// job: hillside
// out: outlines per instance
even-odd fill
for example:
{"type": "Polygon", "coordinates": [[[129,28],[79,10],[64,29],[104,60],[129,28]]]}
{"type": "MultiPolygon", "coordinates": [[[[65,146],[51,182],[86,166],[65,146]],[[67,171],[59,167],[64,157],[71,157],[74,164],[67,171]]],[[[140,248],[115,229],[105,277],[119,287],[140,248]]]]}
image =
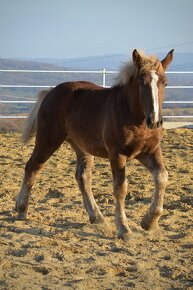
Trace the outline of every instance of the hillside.
{"type": "MultiPolygon", "coordinates": [[[[119,70],[119,67],[126,58],[123,54],[119,54],[115,55],[100,56],[72,59],[47,59],[47,64],[44,59],[39,59],[39,61],[24,60],[6,59],[0,58],[0,68],[5,69],[17,69],[40,70],[86,70],[95,70],[105,68],[108,70],[119,70]]],[[[25,85],[54,86],[62,82],[68,81],[85,80],[91,81],[102,85],[102,75],[94,74],[68,73],[4,73],[6,72],[0,74],[0,83],[3,85],[25,85]]],[[[174,60],[170,68],[170,71],[182,70],[183,71],[193,70],[193,54],[189,54],[175,53],[174,60]]],[[[10,95],[18,97],[30,97],[34,98],[35,94],[42,88],[36,89],[15,88],[9,89],[5,88],[0,91],[0,98],[3,99],[10,95]]],[[[178,74],[176,75],[168,74],[168,85],[193,85],[193,74],[178,74]]],[[[176,98],[176,100],[182,99],[192,100],[192,90],[185,90],[182,89],[178,90],[170,90],[166,93],[168,98],[176,98]]],[[[106,83],[110,86],[114,81],[115,75],[106,75],[106,83]]],[[[165,53],[159,53],[160,60],[164,57],[165,53]]]]}
{"type": "MultiPolygon", "coordinates": [[[[68,81],[85,80],[96,82],[100,84],[102,77],[97,75],[68,74],[64,73],[28,73],[8,72],[4,72],[0,74],[0,85],[27,85],[50,86],[54,86],[60,83],[68,81]]],[[[37,70],[46,70],[50,71],[55,70],[59,71],[64,70],[68,70],[70,69],[63,66],[35,61],[25,60],[4,59],[0,58],[0,69],[37,70]]],[[[26,88],[1,88],[0,94],[0,98],[3,99],[7,98],[10,94],[13,97],[30,97],[34,98],[37,91],[41,90],[41,88],[37,89],[26,88]]]]}
{"type": "MultiPolygon", "coordinates": [[[[128,55],[124,54],[115,54],[95,56],[84,57],[63,59],[51,58],[47,58],[33,59],[34,60],[38,62],[47,64],[51,64],[68,68],[74,69],[97,70],[105,68],[108,70],[118,70],[120,66],[121,63],[127,61],[131,60],[131,56],[128,52],[128,55]]],[[[174,57],[173,63],[171,65],[170,70],[193,70],[193,53],[183,53],[175,52],[174,57]]],[[[165,58],[166,52],[158,52],[157,56],[161,59],[165,58]]],[[[147,54],[152,54],[152,52],[147,51],[147,54]]],[[[33,60],[29,58],[29,59],[26,60],[33,60]]],[[[22,60],[24,59],[19,59],[22,60]]]]}
{"type": "Polygon", "coordinates": [[[29,69],[46,70],[60,70],[64,69],[64,68],[57,65],[51,63],[47,63],[39,61],[26,60],[22,60],[8,59],[0,58],[0,68],[3,69],[29,69]]]}
{"type": "MultiPolygon", "coordinates": [[[[55,59],[46,59],[48,60],[39,59],[38,61],[26,60],[4,59],[0,58],[0,69],[16,69],[39,70],[85,70],[83,69],[92,70],[106,68],[106,70],[117,70],[122,62],[126,60],[126,56],[120,54],[115,55],[99,56],[83,58],[63,60],[55,59]]],[[[18,73],[4,72],[0,74],[0,85],[27,85],[50,86],[54,86],[60,83],[68,81],[85,80],[91,81],[101,85],[102,83],[102,75],[95,74],[67,73],[18,73]]],[[[25,100],[29,99],[34,100],[37,94],[42,88],[0,88],[0,100],[25,100]]],[[[170,69],[174,71],[179,70],[184,71],[193,70],[193,54],[182,54],[176,53],[173,64],[170,69]]],[[[2,104],[1,107],[0,115],[19,115],[28,113],[32,106],[31,104],[2,104]]],[[[193,100],[193,89],[166,89],[166,95],[165,100],[184,100],[188,101],[193,100]]],[[[193,85],[193,74],[168,74],[168,85],[193,85]]],[[[184,105],[164,105],[167,110],[167,115],[178,114],[192,115],[192,105],[188,104],[184,105]]],[[[110,86],[113,84],[115,75],[106,74],[106,84],[110,86]]],[[[158,56],[161,58],[165,56],[163,53],[158,56]]]]}
{"type": "MultiPolygon", "coordinates": [[[[98,56],[84,58],[70,59],[40,59],[36,61],[29,60],[25,60],[5,59],[0,58],[0,69],[16,69],[39,70],[87,70],[101,70],[104,68],[107,70],[119,70],[119,68],[124,61],[129,60],[125,55],[121,54],[116,55],[98,56]]],[[[54,86],[64,81],[87,80],[102,84],[102,75],[84,74],[76,73],[78,74],[54,73],[4,73],[6,72],[0,74],[0,83],[10,85],[44,85],[54,86]]],[[[193,71],[193,54],[188,53],[184,54],[180,53],[176,53],[172,64],[169,71],[174,71],[178,70],[185,71],[193,71]]],[[[169,74],[168,76],[168,80],[169,85],[193,85],[193,74],[187,74],[173,75],[169,74]]],[[[107,85],[112,85],[114,77],[114,75],[107,75],[107,85]]],[[[163,53],[159,53],[159,58],[162,59],[165,54],[163,53]]],[[[17,93],[22,94],[21,90],[17,90],[16,94],[17,93]]],[[[188,93],[186,90],[186,94],[188,93]]]]}

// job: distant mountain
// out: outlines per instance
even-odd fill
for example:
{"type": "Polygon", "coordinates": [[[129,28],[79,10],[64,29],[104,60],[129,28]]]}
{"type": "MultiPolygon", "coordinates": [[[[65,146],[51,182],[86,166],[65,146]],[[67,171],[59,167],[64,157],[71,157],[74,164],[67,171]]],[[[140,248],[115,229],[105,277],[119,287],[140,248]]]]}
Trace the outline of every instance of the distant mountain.
{"type": "MultiPolygon", "coordinates": [[[[127,56],[123,54],[113,54],[115,55],[110,55],[87,57],[72,59],[28,59],[30,60],[24,59],[20,60],[16,59],[4,59],[0,58],[0,68],[5,69],[24,69],[47,70],[100,70],[104,68],[107,70],[118,70],[122,62],[131,60],[131,56],[127,56]]],[[[11,73],[5,72],[0,74],[0,83],[3,85],[29,85],[50,86],[54,86],[60,83],[70,81],[85,80],[94,82],[100,85],[102,84],[102,74],[60,73],[11,73]]],[[[193,71],[193,53],[175,53],[173,62],[169,69],[171,71],[193,71]]],[[[168,85],[193,85],[193,74],[168,74],[168,85]]],[[[170,98],[175,96],[177,100],[181,99],[192,100],[192,89],[180,89],[176,90],[172,89],[173,90],[167,90],[167,97],[170,98]]],[[[37,92],[37,89],[22,88],[20,89],[9,88],[11,89],[3,89],[1,96],[4,99],[8,93],[13,94],[14,91],[17,96],[31,96],[37,92]]],[[[106,74],[106,85],[111,86],[114,82],[115,75],[106,74]]],[[[165,57],[167,53],[157,53],[158,57],[161,59],[165,57]]]]}
{"type": "MultiPolygon", "coordinates": [[[[122,62],[130,60],[131,59],[127,56],[122,54],[115,54],[111,55],[95,56],[76,58],[64,59],[46,59],[45,62],[64,66],[70,68],[75,69],[96,70],[100,70],[104,68],[108,69],[109,70],[117,70],[122,62]]],[[[41,59],[39,59],[43,62],[45,60],[41,59]]]]}
{"type": "MultiPolygon", "coordinates": [[[[97,70],[105,68],[108,70],[118,70],[122,62],[128,61],[132,59],[130,55],[120,54],[109,54],[111,55],[93,56],[77,58],[61,59],[54,58],[29,59],[25,59],[27,60],[39,62],[43,64],[43,63],[55,65],[61,67],[65,67],[69,69],[86,70],[97,70]]],[[[170,70],[193,70],[193,53],[180,53],[176,52],[175,54],[174,52],[174,59],[172,65],[170,66],[170,70]]],[[[160,59],[164,58],[167,54],[163,52],[156,53],[160,59]]],[[[19,59],[22,60],[24,59],[19,59]]]]}
{"type": "MultiPolygon", "coordinates": [[[[76,73],[77,74],[69,73],[30,73],[5,72],[0,74],[0,81],[1,85],[25,85],[29,86],[35,85],[40,87],[35,88],[25,87],[18,88],[12,87],[5,87],[0,89],[0,100],[21,100],[34,99],[37,94],[42,88],[42,86],[54,86],[67,81],[87,80],[102,85],[102,74],[76,73]]],[[[100,70],[104,68],[107,70],[118,70],[122,62],[130,60],[132,57],[121,54],[117,54],[113,55],[109,55],[69,59],[4,59],[0,58],[0,69],[18,69],[41,70],[100,70]]],[[[179,70],[184,71],[193,71],[193,53],[175,53],[173,62],[170,68],[170,71],[175,71],[179,70]]],[[[166,89],[165,100],[179,101],[178,100],[192,101],[193,91],[192,89],[166,89]]],[[[167,76],[169,85],[193,85],[193,74],[168,74],[167,76]]],[[[29,111],[31,105],[27,104],[4,104],[1,108],[0,114],[22,114],[29,111]]],[[[187,109],[184,114],[191,114],[193,113],[187,110],[192,110],[192,104],[179,104],[169,105],[165,104],[165,108],[169,110],[178,109],[178,108],[187,109]]],[[[114,82],[115,75],[107,74],[106,77],[106,85],[111,86],[114,82]]],[[[165,57],[167,53],[159,53],[158,56],[161,59],[165,57]]]]}
{"type": "Polygon", "coordinates": [[[69,69],[86,70],[100,70],[104,68],[112,70],[116,70],[120,67],[121,62],[130,60],[130,58],[129,57],[122,54],[111,54],[113,55],[94,56],[75,58],[62,59],[52,58],[44,58],[30,59],[32,58],[27,59],[19,58],[18,61],[27,61],[45,64],[50,64],[62,67],[65,67],[69,69]]]}
{"type": "Polygon", "coordinates": [[[35,60],[27,59],[12,59],[0,58],[0,68],[3,69],[16,69],[21,70],[19,69],[24,69],[29,70],[27,69],[36,70],[62,70],[65,68],[53,63],[51,63],[47,62],[47,63],[35,60]]]}

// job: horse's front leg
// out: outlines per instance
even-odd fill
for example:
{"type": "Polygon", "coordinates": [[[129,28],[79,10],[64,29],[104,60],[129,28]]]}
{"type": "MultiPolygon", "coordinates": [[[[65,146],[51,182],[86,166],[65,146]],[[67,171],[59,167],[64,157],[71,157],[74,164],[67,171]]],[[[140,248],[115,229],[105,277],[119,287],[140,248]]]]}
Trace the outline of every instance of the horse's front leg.
{"type": "Polygon", "coordinates": [[[113,182],[114,192],[113,192],[115,199],[116,203],[115,208],[115,220],[118,232],[118,237],[124,239],[129,237],[132,233],[128,226],[127,218],[125,212],[125,198],[127,194],[127,182],[125,178],[125,173],[126,157],[122,155],[111,153],[113,154],[109,154],[109,155],[111,166],[113,177],[113,182]]]}
{"type": "Polygon", "coordinates": [[[162,148],[158,147],[155,152],[145,156],[138,158],[145,167],[152,173],[154,180],[155,186],[155,190],[154,192],[149,210],[144,217],[141,222],[141,226],[146,230],[150,230],[157,227],[158,225],[158,221],[161,215],[163,210],[163,206],[165,190],[167,185],[168,177],[168,173],[163,163],[163,159],[161,149],[162,148]]]}

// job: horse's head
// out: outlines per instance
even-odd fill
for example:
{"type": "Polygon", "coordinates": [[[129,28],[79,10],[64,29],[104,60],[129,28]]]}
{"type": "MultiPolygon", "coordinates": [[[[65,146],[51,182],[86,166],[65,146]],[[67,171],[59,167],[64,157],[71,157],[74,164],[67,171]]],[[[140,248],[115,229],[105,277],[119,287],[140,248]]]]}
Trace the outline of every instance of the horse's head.
{"type": "Polygon", "coordinates": [[[137,74],[137,81],[139,86],[140,98],[140,105],[144,113],[146,119],[146,123],[148,128],[159,128],[162,124],[162,105],[164,93],[164,88],[167,84],[167,80],[165,74],[167,68],[171,62],[173,58],[173,50],[170,51],[164,59],[160,61],[155,57],[147,57],[140,53],[135,49],[133,52],[133,61],[136,68],[137,74]]]}

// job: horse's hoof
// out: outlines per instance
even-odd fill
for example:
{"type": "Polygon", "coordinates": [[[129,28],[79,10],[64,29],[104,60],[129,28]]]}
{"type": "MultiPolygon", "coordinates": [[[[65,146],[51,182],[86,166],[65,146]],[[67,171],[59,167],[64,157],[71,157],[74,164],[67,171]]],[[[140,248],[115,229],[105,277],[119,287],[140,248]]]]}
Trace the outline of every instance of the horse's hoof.
{"type": "Polygon", "coordinates": [[[117,234],[119,239],[121,239],[125,241],[131,240],[130,239],[132,236],[132,231],[128,228],[122,227],[124,228],[122,228],[118,230],[118,234],[117,234]]]}
{"type": "Polygon", "coordinates": [[[145,230],[149,230],[149,225],[146,219],[147,218],[143,218],[140,224],[143,229],[145,230]]]}
{"type": "Polygon", "coordinates": [[[150,221],[150,219],[146,216],[142,219],[141,224],[141,226],[144,230],[149,231],[153,230],[157,228],[158,228],[158,221],[156,220],[150,221]]]}
{"type": "Polygon", "coordinates": [[[27,220],[28,218],[28,214],[25,212],[18,212],[17,219],[18,220],[27,220]]]}
{"type": "Polygon", "coordinates": [[[128,232],[120,234],[122,233],[118,233],[118,238],[124,241],[129,241],[132,237],[132,232],[130,231],[128,232]]]}
{"type": "Polygon", "coordinates": [[[89,219],[91,224],[98,224],[105,223],[105,220],[103,216],[101,215],[97,215],[99,216],[91,217],[89,219]]]}

